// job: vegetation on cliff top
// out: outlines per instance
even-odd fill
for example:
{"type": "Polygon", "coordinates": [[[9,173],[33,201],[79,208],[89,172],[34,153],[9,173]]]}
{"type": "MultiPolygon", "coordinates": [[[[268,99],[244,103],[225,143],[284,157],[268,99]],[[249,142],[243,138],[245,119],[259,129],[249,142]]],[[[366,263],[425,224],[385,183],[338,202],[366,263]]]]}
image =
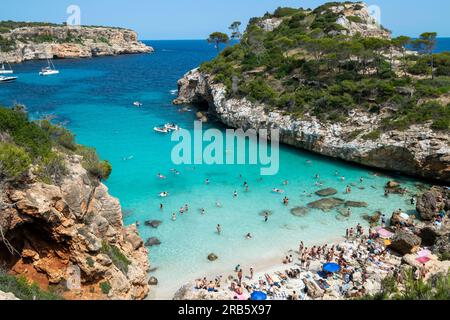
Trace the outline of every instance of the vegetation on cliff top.
{"type": "MultiPolygon", "coordinates": [[[[10,35],[13,30],[20,28],[52,27],[65,27],[67,24],[59,24],[44,22],[20,22],[8,20],[9,21],[0,21],[0,51],[5,52],[9,52],[16,49],[17,42],[26,43],[72,43],[83,44],[85,39],[68,30],[67,31],[65,37],[58,37],[49,32],[43,32],[39,34],[26,37],[22,35],[10,35]]],[[[121,30],[125,30],[125,29],[118,27],[86,26],[82,28],[105,28],[121,30]]],[[[102,36],[94,40],[108,44],[110,40],[102,36]]]]}
{"type": "Polygon", "coordinates": [[[43,182],[57,184],[66,172],[64,157],[71,154],[77,154],[83,156],[83,166],[92,176],[101,180],[107,179],[111,173],[113,167],[106,161],[101,161],[94,149],[79,145],[75,141],[75,136],[65,128],[51,124],[48,120],[30,121],[24,107],[18,105],[12,109],[0,107],[0,180],[19,180],[31,167],[34,174],[43,182]]]}
{"type": "MultiPolygon", "coordinates": [[[[314,10],[307,9],[279,8],[272,14],[267,13],[264,17],[252,19],[239,44],[227,48],[215,59],[202,65],[201,71],[214,75],[214,81],[225,84],[229,97],[246,97],[252,101],[264,103],[269,109],[282,111],[300,118],[307,114],[313,115],[324,121],[346,121],[351,110],[357,109],[377,114],[384,108],[383,125],[381,130],[404,129],[415,123],[431,122],[434,129],[448,131],[450,124],[450,53],[433,54],[436,38],[436,33],[424,33],[418,40],[402,37],[394,38],[363,36],[358,33],[348,37],[349,31],[338,21],[344,17],[353,24],[368,24],[359,16],[349,16],[338,8],[343,3],[328,3],[314,10]],[[278,20],[279,26],[275,25],[273,31],[268,31],[261,26],[278,20]],[[405,49],[411,43],[421,54],[411,54],[405,49]]],[[[362,3],[347,3],[347,11],[357,12],[363,8],[362,3]]],[[[383,33],[385,29],[380,27],[378,32],[383,33]]]]}
{"type": "Polygon", "coordinates": [[[14,296],[22,300],[64,300],[59,294],[55,292],[42,290],[36,283],[29,283],[25,277],[21,276],[16,277],[8,274],[0,268],[0,291],[14,294],[14,296]]]}

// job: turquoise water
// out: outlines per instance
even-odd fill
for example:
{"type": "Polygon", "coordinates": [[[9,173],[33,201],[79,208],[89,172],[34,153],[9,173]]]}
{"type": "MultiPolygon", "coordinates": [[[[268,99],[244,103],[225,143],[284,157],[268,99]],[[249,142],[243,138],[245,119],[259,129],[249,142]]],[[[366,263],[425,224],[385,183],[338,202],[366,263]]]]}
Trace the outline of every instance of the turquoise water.
{"type": "MultiPolygon", "coordinates": [[[[59,76],[43,78],[36,75],[43,62],[28,62],[14,67],[20,78],[18,82],[0,86],[0,103],[10,105],[16,102],[25,104],[34,118],[52,114],[57,122],[63,123],[76,134],[78,142],[96,147],[103,158],[110,160],[113,165],[113,174],[107,182],[111,194],[119,198],[125,211],[125,224],[131,224],[139,220],[142,238],[158,237],[163,245],[150,249],[150,261],[161,284],[152,293],[152,298],[167,298],[185,282],[202,275],[229,271],[238,263],[245,267],[283,257],[285,249],[296,248],[301,240],[311,244],[334,239],[342,235],[347,227],[363,222],[362,215],[380,210],[389,215],[395,209],[414,210],[406,197],[392,196],[388,199],[383,196],[383,187],[390,177],[372,175],[374,171],[287,147],[282,147],[280,153],[280,170],[277,175],[259,180],[259,166],[173,166],[170,156],[173,145],[169,136],[154,134],[153,127],[170,121],[192,131],[195,112],[183,112],[171,104],[178,79],[186,72],[216,54],[214,48],[201,41],[152,41],[156,54],[98,58],[86,60],[59,60],[54,62],[61,72],[59,76]],[[304,196],[325,187],[333,187],[339,190],[338,196],[344,199],[369,202],[369,208],[355,209],[349,220],[337,220],[335,211],[326,213],[313,210],[303,217],[296,217],[290,214],[290,209],[318,199],[318,196],[304,196]],[[274,187],[284,189],[291,202],[288,208],[282,204],[283,195],[270,193],[274,187]],[[191,211],[172,222],[172,213],[188,203],[191,211]],[[145,227],[144,220],[160,219],[164,223],[157,229],[145,227]],[[267,224],[258,213],[268,209],[274,211],[267,224]],[[205,259],[211,251],[219,255],[219,260],[212,264],[205,259]],[[356,185],[350,195],[343,194],[347,185],[352,183],[356,185]],[[131,104],[136,100],[144,102],[144,108],[134,108],[131,104]],[[171,196],[162,200],[158,196],[161,191],[169,191],[171,196]],[[217,223],[222,225],[224,233],[220,236],[215,233],[217,223]],[[323,187],[316,186],[315,174],[319,174],[323,187]],[[244,180],[251,186],[249,192],[244,192],[244,180]],[[168,178],[162,181],[155,176],[160,172],[168,178]],[[253,234],[253,240],[243,239],[249,231],[253,234]],[[170,171],[174,167],[181,173],[177,176],[170,171]],[[200,215],[199,208],[207,210],[205,215],[200,215]],[[216,208],[216,202],[222,203],[224,208],[216,208]],[[232,198],[235,190],[240,194],[237,198],[232,198]],[[281,184],[285,180],[289,180],[288,187],[281,184]],[[203,182],[207,179],[212,180],[208,186],[203,182]],[[164,203],[164,210],[160,211],[159,204],[164,203]],[[345,181],[339,179],[343,174],[345,181]]],[[[414,191],[416,182],[407,178],[395,177],[414,191]]],[[[207,127],[223,128],[219,123],[209,123],[207,127]]]]}

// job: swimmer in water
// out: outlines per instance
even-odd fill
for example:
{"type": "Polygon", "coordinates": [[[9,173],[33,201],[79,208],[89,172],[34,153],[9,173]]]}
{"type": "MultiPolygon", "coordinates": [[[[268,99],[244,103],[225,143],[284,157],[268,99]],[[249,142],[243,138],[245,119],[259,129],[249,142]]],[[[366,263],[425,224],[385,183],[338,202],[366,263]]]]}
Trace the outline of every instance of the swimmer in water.
{"type": "Polygon", "coordinates": [[[289,183],[288,179],[287,181],[286,179],[284,182],[283,180],[283,185],[287,186],[289,183]]]}
{"type": "Polygon", "coordinates": [[[283,200],[284,205],[287,205],[285,206],[289,205],[289,201],[288,197],[285,197],[283,200]]]}
{"type": "Polygon", "coordinates": [[[238,196],[238,195],[237,191],[234,191],[233,196],[235,198],[239,197],[238,196]]]}
{"type": "Polygon", "coordinates": [[[176,213],[173,213],[172,216],[172,221],[176,221],[177,218],[176,213]]]}
{"type": "Polygon", "coordinates": [[[216,202],[216,207],[218,208],[222,208],[222,204],[220,202],[216,202]]]}
{"type": "Polygon", "coordinates": [[[185,212],[188,212],[189,211],[189,207],[188,204],[185,204],[184,209],[185,212]]]}
{"type": "Polygon", "coordinates": [[[206,209],[202,208],[201,207],[200,212],[203,216],[204,215],[206,211],[204,210],[206,209]]]}
{"type": "Polygon", "coordinates": [[[222,232],[222,228],[220,224],[218,224],[216,228],[218,234],[220,235],[222,232]]]}
{"type": "Polygon", "coordinates": [[[267,222],[268,222],[269,216],[270,215],[266,212],[264,215],[264,221],[267,222]]]}
{"type": "Polygon", "coordinates": [[[205,182],[206,185],[209,185],[210,184],[210,180],[208,179],[206,179],[205,182]]]}
{"type": "Polygon", "coordinates": [[[343,175],[341,178],[341,181],[345,181],[345,177],[343,175]]]}
{"type": "Polygon", "coordinates": [[[164,206],[161,202],[160,207],[161,212],[164,208],[164,206]]]}
{"type": "Polygon", "coordinates": [[[249,233],[246,235],[246,239],[248,240],[252,239],[252,237],[251,233],[249,233]]]}

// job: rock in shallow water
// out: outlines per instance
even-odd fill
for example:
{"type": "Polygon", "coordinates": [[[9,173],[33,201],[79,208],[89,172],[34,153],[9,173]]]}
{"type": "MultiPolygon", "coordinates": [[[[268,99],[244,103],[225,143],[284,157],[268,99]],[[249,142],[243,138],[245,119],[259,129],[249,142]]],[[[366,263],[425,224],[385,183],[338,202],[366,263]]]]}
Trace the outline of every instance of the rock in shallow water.
{"type": "Polygon", "coordinates": [[[344,200],[337,198],[325,198],[327,199],[322,199],[308,204],[308,207],[325,211],[328,211],[332,209],[340,206],[344,204],[345,202],[344,200]]]}
{"type": "Polygon", "coordinates": [[[154,286],[158,285],[158,280],[157,278],[152,276],[152,278],[151,276],[148,282],[149,285],[154,286]]]}
{"type": "Polygon", "coordinates": [[[317,195],[322,197],[333,196],[331,195],[335,195],[339,192],[336,189],[332,188],[328,188],[326,189],[320,190],[316,192],[317,195]]]}
{"type": "Polygon", "coordinates": [[[346,207],[354,207],[359,208],[368,207],[368,203],[364,202],[352,201],[346,201],[345,204],[346,207]]]}
{"type": "Polygon", "coordinates": [[[145,244],[146,247],[156,246],[161,244],[161,242],[158,238],[154,237],[152,237],[148,239],[145,244]]]}
{"type": "Polygon", "coordinates": [[[153,228],[158,228],[163,222],[158,220],[153,220],[149,221],[147,221],[146,220],[145,225],[153,228]]]}
{"type": "Polygon", "coordinates": [[[310,210],[309,208],[305,207],[296,207],[292,209],[291,210],[291,214],[295,216],[300,217],[305,216],[310,210]]]}
{"type": "Polygon", "coordinates": [[[209,254],[207,258],[208,258],[208,260],[212,262],[217,260],[218,258],[218,256],[216,254],[212,253],[210,254],[209,254]]]}

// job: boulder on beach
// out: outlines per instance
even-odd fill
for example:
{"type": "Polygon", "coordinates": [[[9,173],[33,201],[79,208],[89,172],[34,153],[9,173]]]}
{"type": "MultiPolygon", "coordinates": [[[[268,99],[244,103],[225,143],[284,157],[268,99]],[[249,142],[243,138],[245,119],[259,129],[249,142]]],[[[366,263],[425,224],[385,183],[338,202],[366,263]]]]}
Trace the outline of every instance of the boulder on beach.
{"type": "Polygon", "coordinates": [[[153,228],[158,228],[163,222],[158,220],[149,220],[151,221],[147,221],[146,220],[145,225],[153,228]]]}
{"type": "Polygon", "coordinates": [[[392,215],[390,220],[390,224],[391,226],[404,225],[411,225],[412,223],[412,217],[411,217],[406,214],[401,212],[402,211],[394,211],[392,215]]]}
{"type": "Polygon", "coordinates": [[[436,239],[436,241],[432,249],[434,253],[443,256],[449,257],[450,255],[450,234],[445,234],[436,239]]]}
{"type": "Polygon", "coordinates": [[[368,207],[368,203],[364,202],[352,201],[346,201],[345,204],[346,207],[352,207],[359,208],[368,207]]]}
{"type": "Polygon", "coordinates": [[[417,236],[409,232],[403,231],[398,231],[394,236],[391,241],[390,248],[398,253],[403,255],[413,253],[417,251],[421,244],[421,239],[417,236]]]}
{"type": "Polygon", "coordinates": [[[382,217],[382,212],[378,211],[369,216],[370,215],[364,215],[363,218],[370,223],[371,226],[377,226],[380,221],[381,215],[382,217]]]}
{"type": "Polygon", "coordinates": [[[208,255],[207,259],[212,262],[217,260],[218,258],[218,256],[216,254],[212,253],[208,255]]]}
{"type": "Polygon", "coordinates": [[[417,198],[416,208],[422,219],[427,221],[431,221],[440,211],[443,207],[444,203],[439,201],[440,195],[438,191],[433,189],[424,193],[417,198]]]}
{"type": "Polygon", "coordinates": [[[306,215],[310,210],[309,208],[305,207],[296,207],[290,210],[291,214],[297,217],[301,217],[306,215]]]}
{"type": "Polygon", "coordinates": [[[148,283],[150,286],[154,286],[158,285],[158,279],[156,277],[152,276],[149,280],[148,283]]]}
{"type": "Polygon", "coordinates": [[[323,189],[316,192],[316,195],[323,197],[331,196],[334,195],[335,195],[339,192],[336,189],[332,188],[325,188],[327,189],[323,189]]]}
{"type": "Polygon", "coordinates": [[[304,278],[303,281],[307,289],[307,293],[311,298],[316,299],[321,298],[323,297],[325,293],[323,289],[321,289],[317,283],[312,280],[311,280],[304,278]]]}
{"type": "Polygon", "coordinates": [[[161,242],[158,238],[154,237],[152,237],[148,239],[145,244],[146,247],[156,246],[161,244],[161,242]]]}
{"type": "Polygon", "coordinates": [[[346,202],[345,201],[339,198],[326,198],[324,199],[318,200],[314,202],[308,203],[308,207],[325,211],[328,211],[344,204],[346,202]]]}

